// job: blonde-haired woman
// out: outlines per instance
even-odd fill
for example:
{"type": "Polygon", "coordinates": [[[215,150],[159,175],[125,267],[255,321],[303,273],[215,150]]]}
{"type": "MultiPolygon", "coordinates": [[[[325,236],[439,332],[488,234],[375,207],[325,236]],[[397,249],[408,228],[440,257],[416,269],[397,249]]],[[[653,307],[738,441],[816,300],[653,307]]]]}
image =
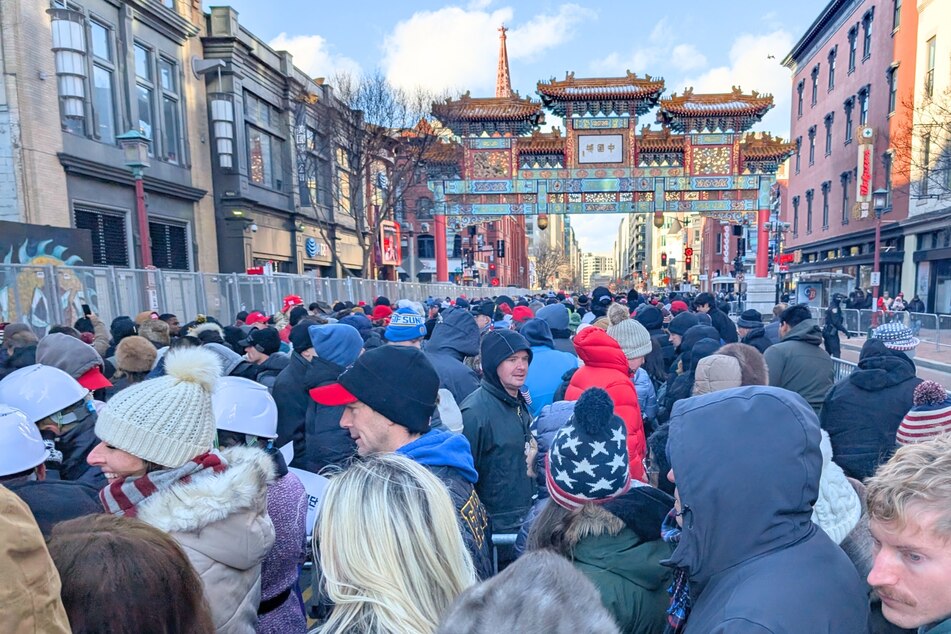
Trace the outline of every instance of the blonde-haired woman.
{"type": "Polygon", "coordinates": [[[435,631],[442,616],[458,595],[477,581],[473,565],[460,534],[453,505],[445,486],[427,470],[410,459],[394,454],[380,454],[358,462],[330,481],[318,517],[314,548],[318,551],[326,596],[334,605],[330,618],[317,631],[323,634],[430,634],[435,631]]]}

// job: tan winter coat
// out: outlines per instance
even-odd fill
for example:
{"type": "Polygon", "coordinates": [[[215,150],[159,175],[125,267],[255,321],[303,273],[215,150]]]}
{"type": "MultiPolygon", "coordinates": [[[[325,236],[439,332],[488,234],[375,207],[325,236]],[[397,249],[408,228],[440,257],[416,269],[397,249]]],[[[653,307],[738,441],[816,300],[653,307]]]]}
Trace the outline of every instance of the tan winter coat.
{"type": "Polygon", "coordinates": [[[260,573],[261,563],[272,547],[274,540],[274,529],[266,509],[267,484],[275,478],[273,460],[261,450],[244,447],[233,447],[220,451],[230,465],[222,474],[204,473],[195,476],[191,481],[154,494],[138,506],[138,518],[170,534],[182,547],[201,578],[216,629],[218,634],[254,634],[261,589],[260,573]]]}
{"type": "Polygon", "coordinates": [[[41,533],[28,507],[17,495],[0,485],[0,577],[3,581],[0,585],[0,630],[13,634],[69,634],[70,628],[65,610],[60,598],[60,578],[48,552],[41,533]]]}

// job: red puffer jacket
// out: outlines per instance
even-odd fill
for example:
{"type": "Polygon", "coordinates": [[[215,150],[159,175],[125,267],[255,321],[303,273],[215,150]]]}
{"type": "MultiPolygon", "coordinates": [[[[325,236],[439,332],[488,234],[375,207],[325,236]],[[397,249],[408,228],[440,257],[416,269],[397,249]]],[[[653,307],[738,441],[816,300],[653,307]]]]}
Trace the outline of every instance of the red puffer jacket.
{"type": "Polygon", "coordinates": [[[642,416],[626,358],[617,342],[603,330],[592,326],[581,331],[573,340],[578,356],[585,364],[574,373],[566,391],[565,400],[576,401],[585,390],[591,387],[600,387],[606,390],[614,403],[616,413],[625,423],[627,430],[627,444],[631,476],[644,482],[643,460],[646,452],[646,442],[642,416]]]}

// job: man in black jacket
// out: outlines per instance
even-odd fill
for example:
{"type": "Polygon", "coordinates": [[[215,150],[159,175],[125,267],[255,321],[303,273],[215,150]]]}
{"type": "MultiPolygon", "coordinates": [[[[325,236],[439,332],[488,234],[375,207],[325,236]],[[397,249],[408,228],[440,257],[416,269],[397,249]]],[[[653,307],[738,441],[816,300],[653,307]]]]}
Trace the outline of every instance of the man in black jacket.
{"type": "Polygon", "coordinates": [[[244,340],[238,343],[244,349],[247,360],[257,366],[258,371],[255,380],[269,388],[272,388],[279,374],[289,364],[289,357],[285,354],[280,352],[281,341],[277,329],[269,326],[261,329],[252,329],[244,340]]]}
{"type": "Polygon", "coordinates": [[[369,351],[358,359],[353,366],[340,375],[337,382],[311,391],[314,400],[326,406],[344,406],[344,411],[339,423],[355,441],[359,455],[387,452],[400,453],[426,467],[445,484],[456,509],[460,530],[480,578],[486,579],[494,573],[491,552],[491,532],[488,515],[477,494],[474,486],[478,478],[467,441],[462,435],[430,429],[430,421],[436,406],[439,381],[436,371],[419,348],[386,346],[369,351]]]}
{"type": "Polygon", "coordinates": [[[763,353],[772,345],[765,331],[765,326],[762,321],[762,315],[756,309],[747,309],[741,314],[736,324],[741,343],[747,344],[752,346],[763,353]]]}
{"type": "Polygon", "coordinates": [[[274,382],[271,392],[277,406],[278,414],[278,436],[275,443],[279,448],[289,442],[299,442],[303,440],[306,413],[311,401],[308,391],[307,376],[315,354],[308,329],[312,325],[321,324],[316,318],[305,318],[291,329],[289,339],[293,347],[289,363],[278,375],[274,382]]]}
{"type": "Polygon", "coordinates": [[[864,345],[860,354],[857,369],[850,375],[836,384],[828,393],[822,406],[820,417],[821,426],[829,433],[833,451],[833,459],[843,470],[847,476],[860,480],[870,477],[878,466],[888,460],[896,447],[896,434],[901,421],[913,405],[914,390],[921,381],[916,375],[916,368],[911,359],[902,352],[888,349],[883,341],[871,338],[864,345]]]}
{"type": "Polygon", "coordinates": [[[520,389],[524,384],[532,355],[529,344],[522,335],[510,330],[497,330],[484,335],[481,345],[483,376],[480,387],[462,402],[463,432],[470,444],[475,467],[479,474],[479,481],[476,488],[492,519],[494,528],[498,532],[516,533],[532,504],[535,488],[528,471],[529,460],[535,443],[530,430],[531,415],[520,389]]]}
{"type": "MultiPolygon", "coordinates": [[[[307,409],[304,424],[304,438],[294,440],[294,459],[290,466],[317,473],[329,466],[344,466],[356,453],[356,446],[349,433],[342,429],[339,424],[343,411],[343,407],[322,405],[312,400],[307,409]]],[[[361,355],[363,340],[356,328],[345,324],[329,324],[325,325],[312,325],[308,328],[314,352],[305,380],[312,397],[314,389],[336,382],[338,376],[361,355]]]]}
{"type": "Polygon", "coordinates": [[[720,335],[720,339],[725,343],[735,343],[739,340],[737,331],[734,324],[727,314],[717,307],[717,303],[713,296],[709,293],[700,293],[695,300],[694,304],[697,312],[708,314],[711,319],[713,327],[716,328],[720,335]]]}

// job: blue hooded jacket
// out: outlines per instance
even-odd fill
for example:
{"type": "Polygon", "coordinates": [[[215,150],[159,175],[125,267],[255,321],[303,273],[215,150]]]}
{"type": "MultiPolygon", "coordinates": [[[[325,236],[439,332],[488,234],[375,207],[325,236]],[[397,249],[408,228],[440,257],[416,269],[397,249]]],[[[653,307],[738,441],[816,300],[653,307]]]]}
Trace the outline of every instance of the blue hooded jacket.
{"type": "Polygon", "coordinates": [[[436,430],[432,430],[410,443],[398,449],[397,453],[403,454],[418,463],[431,468],[444,467],[454,470],[468,483],[475,484],[478,480],[478,474],[475,469],[469,444],[465,437],[459,434],[436,430]]]}
{"type": "Polygon", "coordinates": [[[693,607],[686,624],[685,634],[719,632],[743,633],[782,632],[868,632],[868,591],[848,556],[810,519],[818,496],[822,460],[818,420],[809,404],[798,394],[775,387],[753,386],[724,390],[679,401],[672,412],[667,450],[682,508],[683,528],[679,543],[666,564],[686,570],[693,607]]]}
{"type": "Polygon", "coordinates": [[[480,579],[487,579],[495,573],[491,554],[492,532],[489,516],[474,487],[478,479],[469,443],[465,436],[437,430],[432,430],[396,451],[425,467],[446,485],[457,514],[457,518],[467,549],[472,557],[475,569],[480,579]]]}
{"type": "Polygon", "coordinates": [[[530,411],[533,417],[537,416],[544,406],[551,404],[555,393],[561,384],[564,373],[578,367],[578,358],[570,353],[554,349],[554,342],[550,327],[546,321],[538,318],[526,321],[519,332],[523,335],[530,345],[533,355],[525,382],[531,396],[530,411]]]}

